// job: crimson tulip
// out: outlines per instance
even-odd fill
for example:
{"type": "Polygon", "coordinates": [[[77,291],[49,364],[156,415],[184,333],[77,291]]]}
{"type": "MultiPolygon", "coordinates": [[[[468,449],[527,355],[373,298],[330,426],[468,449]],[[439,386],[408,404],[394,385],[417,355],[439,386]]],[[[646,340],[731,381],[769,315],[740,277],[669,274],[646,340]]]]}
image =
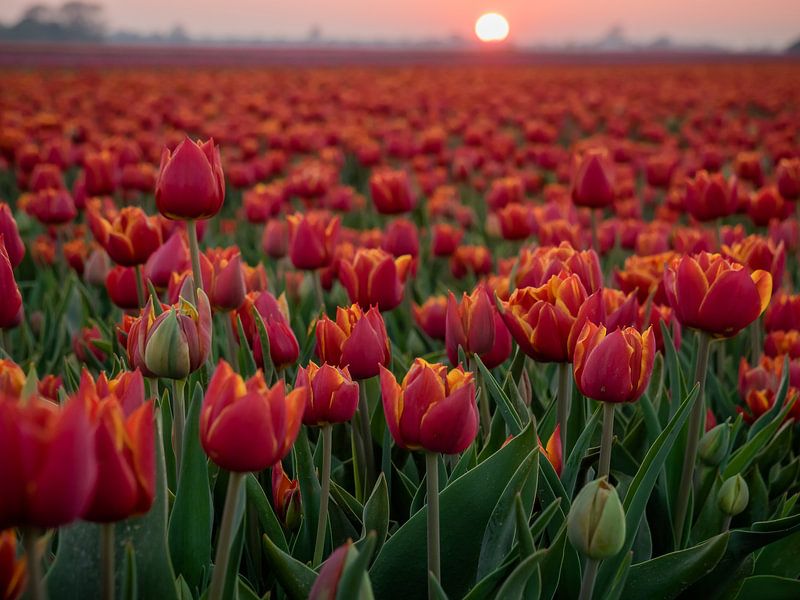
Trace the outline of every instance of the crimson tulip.
{"type": "Polygon", "coordinates": [[[208,219],[220,212],[225,196],[225,185],[219,150],[214,144],[213,138],[203,142],[193,142],[186,137],[172,153],[165,147],[162,153],[160,170],[156,183],[155,194],[157,209],[168,218],[182,220],[208,219]]]}

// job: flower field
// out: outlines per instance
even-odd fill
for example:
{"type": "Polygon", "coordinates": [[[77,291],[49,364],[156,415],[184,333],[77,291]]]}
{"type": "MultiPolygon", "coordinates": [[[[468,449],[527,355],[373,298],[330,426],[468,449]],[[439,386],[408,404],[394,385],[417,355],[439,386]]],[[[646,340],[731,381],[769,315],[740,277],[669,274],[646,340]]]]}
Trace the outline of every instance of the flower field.
{"type": "Polygon", "coordinates": [[[469,599],[800,598],[800,62],[701,62],[678,64],[228,66],[87,64],[77,68],[4,66],[0,74],[0,599],[469,599]]]}

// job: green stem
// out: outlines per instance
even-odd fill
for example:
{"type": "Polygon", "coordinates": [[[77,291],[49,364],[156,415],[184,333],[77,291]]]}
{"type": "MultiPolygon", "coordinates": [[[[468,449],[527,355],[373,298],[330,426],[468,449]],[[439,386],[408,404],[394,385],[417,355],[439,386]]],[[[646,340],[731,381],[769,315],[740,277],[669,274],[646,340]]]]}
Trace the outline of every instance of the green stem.
{"type": "Polygon", "coordinates": [[[142,265],[136,265],[134,268],[135,272],[137,297],[138,303],[140,308],[144,307],[146,300],[144,284],[143,279],[142,269],[142,265]]]}
{"type": "Polygon", "coordinates": [[[613,440],[614,414],[615,403],[603,402],[603,416],[602,433],[600,455],[598,471],[598,478],[604,477],[609,475],[610,469],[611,452],[613,440]]]}
{"type": "Polygon", "coordinates": [[[105,523],[100,526],[101,533],[102,596],[103,600],[114,600],[115,596],[115,527],[114,523],[105,523]]]}
{"type": "Polygon", "coordinates": [[[558,364],[558,384],[557,407],[557,421],[560,428],[560,434],[562,453],[563,456],[568,456],[567,440],[568,422],[570,403],[572,374],[569,363],[564,362],[558,364]]]}
{"type": "Polygon", "coordinates": [[[695,381],[699,386],[699,391],[693,405],[688,428],[686,449],[682,468],[679,491],[677,496],[674,527],[675,531],[676,548],[680,550],[687,513],[689,497],[693,482],[693,475],[700,434],[705,414],[704,389],[708,364],[711,339],[709,335],[703,332],[698,332],[698,347],[695,377],[695,381]]]}
{"type": "Polygon", "coordinates": [[[38,532],[32,528],[26,528],[23,532],[23,542],[25,553],[27,557],[27,570],[28,574],[27,591],[26,595],[29,600],[45,600],[47,596],[43,580],[41,564],[42,559],[38,542],[39,538],[38,532]]]}
{"type": "MultiPolygon", "coordinates": [[[[428,570],[437,582],[441,582],[440,553],[440,530],[438,476],[438,457],[436,453],[426,452],[426,464],[427,502],[427,546],[428,570]]],[[[437,597],[435,586],[429,578],[428,587],[428,599],[432,600],[437,597]]]]}
{"type": "Polygon", "coordinates": [[[324,550],[327,527],[328,508],[330,488],[331,456],[332,450],[332,425],[328,424],[322,427],[321,433],[323,457],[323,463],[321,475],[321,491],[319,513],[314,551],[312,565],[315,567],[321,563],[324,550]]]}
{"type": "Polygon", "coordinates": [[[212,579],[209,589],[208,600],[221,600],[223,596],[226,576],[234,534],[234,521],[240,488],[244,480],[245,473],[230,472],[223,514],[219,534],[212,579]]]}
{"type": "Polygon", "coordinates": [[[238,363],[237,356],[237,352],[238,344],[229,313],[222,312],[224,313],[220,313],[223,320],[226,333],[228,361],[235,370],[237,370],[238,363]]]}
{"type": "Polygon", "coordinates": [[[732,520],[732,516],[730,515],[726,515],[725,520],[724,518],[722,529],[722,533],[726,532],[730,529],[730,525],[732,520]]]}
{"type": "MultiPolygon", "coordinates": [[[[204,289],[200,264],[199,253],[199,246],[197,234],[197,224],[196,220],[189,220],[187,224],[188,235],[193,277],[194,281],[194,289],[204,289]]],[[[196,291],[195,293],[195,302],[196,300],[196,291]]]]}
{"type": "Polygon", "coordinates": [[[484,440],[488,440],[491,432],[491,415],[488,397],[488,392],[480,369],[476,369],[474,372],[478,385],[479,391],[479,407],[481,427],[483,431],[484,440]]]}
{"type": "Polygon", "coordinates": [[[322,287],[320,271],[315,269],[312,273],[312,277],[314,290],[317,302],[320,312],[325,313],[326,311],[323,288],[322,287]]]}
{"type": "Polygon", "coordinates": [[[583,574],[579,598],[579,600],[591,600],[593,594],[593,590],[599,564],[597,560],[588,558],[586,562],[583,574]]]}
{"type": "Polygon", "coordinates": [[[596,214],[599,209],[592,208],[590,209],[591,221],[591,234],[592,248],[600,255],[597,228],[597,214],[596,214]]]}
{"type": "Polygon", "coordinates": [[[366,380],[359,382],[360,393],[358,410],[360,427],[360,436],[363,447],[364,456],[363,457],[366,470],[364,482],[365,496],[366,499],[375,481],[375,471],[373,447],[368,405],[366,380]]]}
{"type": "Polygon", "coordinates": [[[178,379],[173,381],[173,438],[176,474],[180,473],[182,454],[182,448],[185,426],[185,404],[184,395],[186,379],[178,379]]]}

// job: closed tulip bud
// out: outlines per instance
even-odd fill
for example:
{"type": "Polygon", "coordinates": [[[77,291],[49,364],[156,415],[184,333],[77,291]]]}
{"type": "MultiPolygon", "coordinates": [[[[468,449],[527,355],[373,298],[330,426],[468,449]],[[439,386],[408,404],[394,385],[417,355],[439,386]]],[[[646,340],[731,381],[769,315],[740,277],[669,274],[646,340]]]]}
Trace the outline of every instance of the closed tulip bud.
{"type": "Polygon", "coordinates": [[[97,210],[89,209],[88,214],[91,229],[98,243],[106,250],[113,261],[124,266],[132,266],[144,264],[161,244],[161,229],[155,219],[147,216],[139,207],[124,207],[110,223],[97,210]]]}
{"type": "Polygon", "coordinates": [[[594,149],[589,151],[580,159],[572,182],[572,199],[575,205],[592,208],[600,208],[608,206],[613,203],[615,196],[614,177],[613,168],[607,152],[601,149],[594,149]]]}
{"type": "Polygon", "coordinates": [[[322,565],[319,573],[309,593],[308,600],[336,600],[338,596],[338,588],[347,560],[349,552],[353,543],[349,541],[335,550],[325,561],[322,565]]]}
{"type": "Polygon", "coordinates": [[[88,154],[84,160],[84,178],[86,191],[89,196],[100,196],[113,194],[116,188],[116,181],[117,175],[115,171],[114,159],[110,152],[104,151],[88,154]]]}
{"type": "Polygon", "coordinates": [[[145,513],[150,509],[154,500],[156,479],[155,466],[153,401],[145,402],[143,377],[140,371],[125,372],[109,381],[103,373],[96,383],[85,369],[75,398],[84,402],[95,426],[95,449],[98,467],[98,476],[92,498],[82,518],[89,521],[108,523],[145,513]]]}
{"type": "Polygon", "coordinates": [[[25,246],[19,234],[17,224],[9,205],[0,201],[0,237],[4,239],[5,246],[12,268],[16,268],[21,262],[25,253],[25,246]]]}
{"type": "Polygon", "coordinates": [[[487,206],[493,210],[497,211],[513,204],[521,204],[525,198],[524,184],[521,178],[516,176],[510,176],[501,178],[493,181],[487,194],[486,199],[487,206]]]}
{"type": "Polygon", "coordinates": [[[391,348],[384,321],[376,306],[365,312],[356,303],[347,308],[337,307],[336,321],[332,321],[325,314],[317,323],[316,330],[317,354],[322,361],[342,368],[347,367],[352,377],[357,380],[367,379],[379,374],[379,367],[388,365],[391,359],[391,348]]]}
{"type": "Polygon", "coordinates": [[[10,529],[0,532],[0,596],[5,600],[18,600],[22,595],[27,583],[27,558],[17,557],[17,540],[15,531],[10,529]]]}
{"type": "Polygon", "coordinates": [[[542,287],[528,287],[516,289],[507,302],[502,303],[504,320],[513,337],[528,356],[542,362],[569,362],[569,336],[581,306],[588,297],[578,275],[563,273],[552,276],[542,287]]]}
{"type": "Polygon", "coordinates": [[[496,213],[499,221],[501,234],[504,240],[524,240],[533,234],[534,228],[532,219],[533,217],[529,207],[521,204],[509,204],[496,213]]]}
{"type": "Polygon", "coordinates": [[[737,474],[724,482],[720,488],[717,497],[718,508],[726,515],[731,516],[736,516],[745,510],[749,502],[749,486],[741,475],[737,474]]]}
{"type": "Polygon", "coordinates": [[[643,334],[631,327],[617,329],[610,333],[603,327],[587,321],[577,341],[574,356],[574,376],[578,388],[584,396],[599,401],[613,403],[636,402],[647,389],[652,373],[655,354],[655,339],[650,327],[643,334]]]}
{"type": "Polygon", "coordinates": [[[496,309],[487,289],[480,285],[469,295],[463,293],[461,303],[457,302],[452,292],[449,295],[447,303],[446,324],[446,347],[449,360],[453,366],[459,363],[457,348],[461,347],[467,355],[489,353],[494,346],[495,334],[494,320],[496,309]]]}
{"type": "Polygon", "coordinates": [[[126,267],[118,265],[109,270],[105,279],[105,286],[110,299],[115,305],[124,310],[136,309],[140,306],[138,297],[135,267],[126,267]]]}
{"type": "Polygon", "coordinates": [[[601,560],[613,557],[622,549],[626,534],[626,525],[624,509],[615,488],[608,481],[607,476],[586,484],[574,499],[567,518],[567,533],[573,547],[585,557],[596,560],[601,560]]]}
{"type": "Polygon", "coordinates": [[[351,380],[347,367],[343,369],[324,363],[321,367],[312,361],[307,367],[298,370],[295,388],[307,387],[306,404],[303,420],[304,425],[320,427],[324,425],[349,421],[355,413],[359,398],[359,384],[351,380]]]}
{"type": "Polygon", "coordinates": [[[782,158],[778,164],[775,175],[778,188],[780,195],[786,199],[792,201],[800,199],[800,158],[782,158]]]}
{"type": "Polygon", "coordinates": [[[445,340],[446,334],[446,318],[448,302],[446,297],[442,296],[431,296],[422,305],[412,304],[412,314],[417,325],[425,334],[434,339],[439,340],[445,340]]]}
{"type": "Polygon", "coordinates": [[[288,222],[282,219],[270,219],[265,226],[262,238],[262,246],[264,253],[273,258],[277,259],[285,257],[289,251],[290,231],[288,222]]]}
{"type": "Polygon", "coordinates": [[[313,212],[309,213],[289,215],[290,243],[289,253],[292,263],[297,269],[312,270],[328,266],[331,262],[339,230],[340,222],[339,217],[329,218],[325,214],[313,212]]]}
{"type": "Polygon", "coordinates": [[[556,425],[555,429],[548,440],[546,446],[542,446],[540,439],[538,443],[540,451],[545,455],[555,471],[560,476],[563,467],[562,448],[560,429],[560,425],[556,425]]]}
{"type": "Polygon", "coordinates": [[[148,258],[144,270],[145,276],[152,281],[155,287],[161,289],[168,287],[173,273],[180,273],[191,269],[190,255],[187,242],[182,232],[175,232],[148,258]]]}
{"type": "Polygon", "coordinates": [[[399,218],[392,221],[386,228],[385,235],[381,245],[383,249],[398,258],[404,255],[409,255],[415,259],[419,253],[419,235],[416,225],[410,220],[403,218],[399,218]]]}
{"type": "Polygon", "coordinates": [[[395,309],[402,302],[405,283],[412,257],[408,255],[395,259],[392,255],[380,249],[360,248],[352,260],[343,259],[339,261],[338,268],[339,280],[347,291],[351,302],[357,303],[365,310],[376,304],[381,312],[395,309]]]}
{"type": "Polygon", "coordinates": [[[388,169],[381,169],[373,172],[369,180],[370,195],[377,211],[382,214],[398,214],[408,212],[414,209],[417,199],[411,188],[407,172],[388,169]]]}
{"type": "Polygon", "coordinates": [[[81,516],[91,499],[97,476],[97,462],[94,450],[94,429],[80,400],[71,400],[62,407],[33,395],[25,402],[4,398],[0,400],[0,476],[3,482],[3,492],[0,496],[0,530],[11,527],[55,528],[70,523],[81,516]]]}
{"type": "Polygon", "coordinates": [[[212,139],[202,143],[193,142],[186,137],[172,153],[165,147],[162,153],[160,170],[156,183],[155,196],[158,209],[167,218],[183,220],[207,219],[217,214],[221,209],[225,195],[225,184],[219,150],[212,139]]]}
{"type": "Polygon", "coordinates": [[[226,312],[239,308],[243,304],[246,291],[246,286],[242,266],[241,253],[237,247],[228,248],[209,248],[201,257],[201,267],[204,289],[208,295],[211,305],[214,310],[226,312]]]}
{"type": "Polygon", "coordinates": [[[252,350],[257,364],[263,364],[264,360],[259,332],[255,319],[254,311],[257,311],[263,321],[269,342],[270,359],[275,368],[279,370],[296,362],[299,356],[299,344],[291,327],[287,302],[283,294],[277,299],[268,291],[250,293],[246,295],[243,303],[238,310],[231,314],[231,319],[234,326],[237,317],[241,319],[243,330],[252,350]]]}
{"type": "Polygon", "coordinates": [[[15,327],[21,322],[23,308],[21,295],[13,273],[12,266],[5,245],[3,234],[0,233],[0,329],[6,329],[15,327]]]}
{"type": "Polygon", "coordinates": [[[770,186],[759,189],[752,195],[747,203],[747,214],[756,226],[763,227],[767,226],[772,219],[782,219],[785,213],[785,204],[784,199],[780,194],[776,186],[770,186]]]}
{"type": "Polygon", "coordinates": [[[712,467],[718,466],[727,455],[730,439],[730,428],[727,423],[723,423],[714,427],[703,435],[699,442],[698,449],[698,455],[705,464],[712,467]]]}
{"type": "Polygon", "coordinates": [[[381,365],[380,380],[384,411],[389,429],[395,441],[400,447],[411,450],[423,450],[447,454],[457,454],[466,449],[472,442],[477,434],[478,418],[475,396],[475,385],[472,373],[466,372],[460,367],[448,371],[446,365],[429,363],[417,357],[400,386],[392,373],[381,365]]]}
{"type": "Polygon", "coordinates": [[[307,390],[301,387],[286,393],[284,381],[279,381],[273,388],[268,388],[260,371],[245,382],[225,361],[220,361],[209,383],[200,416],[200,439],[206,453],[219,467],[236,472],[256,472],[274,466],[288,453],[298,434],[305,406],[307,390]]]}
{"type": "Polygon", "coordinates": [[[686,182],[686,189],[684,199],[684,207],[694,218],[700,221],[710,221],[733,214],[737,211],[739,205],[738,188],[738,183],[735,177],[727,180],[719,173],[712,175],[705,171],[700,171],[694,177],[686,182]]]}
{"type": "Polygon", "coordinates": [[[278,461],[272,468],[272,496],[274,509],[279,520],[286,529],[290,531],[294,530],[299,524],[301,513],[301,494],[299,486],[299,479],[290,480],[283,469],[281,461],[278,461]]]}
{"type": "Polygon", "coordinates": [[[28,213],[44,225],[61,225],[72,221],[77,215],[77,210],[74,202],[69,192],[63,189],[49,188],[36,193],[31,197],[25,208],[28,213]]]}
{"type": "Polygon", "coordinates": [[[178,304],[170,307],[151,321],[154,314],[151,299],[143,312],[142,322],[137,329],[138,355],[143,358],[146,370],[155,376],[173,379],[183,379],[196,370],[206,361],[211,347],[211,313],[208,298],[202,290],[197,289],[198,303],[197,307],[182,297],[178,304]]]}
{"type": "Polygon", "coordinates": [[[698,329],[717,337],[731,337],[750,324],[763,313],[769,303],[772,291],[772,278],[768,272],[761,270],[750,272],[740,264],[727,260],[719,255],[702,252],[694,256],[684,256],[673,260],[668,266],[664,277],[665,289],[671,306],[682,325],[698,329]],[[730,302],[733,297],[737,302],[730,302]]]}
{"type": "Polygon", "coordinates": [[[431,251],[434,256],[440,257],[451,256],[459,246],[464,235],[464,230],[448,224],[437,224],[432,227],[431,238],[431,251]]]}
{"type": "Polygon", "coordinates": [[[9,359],[0,359],[0,397],[6,396],[12,398],[19,398],[26,381],[26,377],[24,371],[16,363],[9,359]]]}

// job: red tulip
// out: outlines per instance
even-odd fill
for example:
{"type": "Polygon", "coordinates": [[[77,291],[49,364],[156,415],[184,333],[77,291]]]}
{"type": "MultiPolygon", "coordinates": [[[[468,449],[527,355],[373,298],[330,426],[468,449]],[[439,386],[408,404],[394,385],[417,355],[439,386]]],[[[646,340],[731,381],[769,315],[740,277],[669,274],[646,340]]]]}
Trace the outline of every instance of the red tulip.
{"type": "Polygon", "coordinates": [[[8,204],[0,201],[0,235],[3,239],[5,246],[12,268],[16,268],[21,262],[25,253],[25,246],[20,236],[16,222],[8,204]]]}
{"type": "Polygon", "coordinates": [[[588,151],[579,161],[572,184],[572,201],[578,206],[593,208],[602,208],[613,203],[615,196],[615,189],[613,169],[607,151],[600,149],[594,149],[588,151]]]}
{"type": "Polygon", "coordinates": [[[262,247],[264,252],[272,258],[278,259],[286,256],[289,250],[290,232],[289,222],[281,219],[270,219],[265,226],[262,238],[262,247]]]}
{"type": "Polygon", "coordinates": [[[328,218],[324,213],[309,213],[289,215],[290,243],[289,253],[292,263],[297,269],[314,270],[329,265],[332,259],[334,248],[338,234],[340,222],[338,217],[328,218]]]}
{"type": "Polygon", "coordinates": [[[391,310],[399,305],[403,298],[405,282],[411,261],[411,256],[405,255],[395,259],[388,253],[379,249],[367,249],[363,248],[358,250],[352,260],[343,259],[338,262],[338,278],[347,291],[351,302],[357,303],[365,310],[376,304],[381,311],[391,310]]]}
{"type": "Polygon", "coordinates": [[[431,251],[434,256],[442,257],[443,256],[451,256],[457,249],[464,235],[464,231],[451,225],[440,223],[432,227],[431,251]]]}
{"type": "Polygon", "coordinates": [[[298,359],[300,350],[298,342],[290,324],[287,302],[283,294],[277,299],[268,291],[248,293],[239,309],[230,315],[234,325],[237,317],[241,319],[243,330],[252,350],[257,364],[263,364],[264,360],[259,333],[253,312],[257,311],[263,320],[269,342],[270,359],[275,368],[280,370],[289,365],[293,365],[298,359]]]}
{"type": "Polygon", "coordinates": [[[778,189],[781,196],[788,200],[792,201],[800,199],[800,158],[783,158],[778,164],[775,175],[778,189]]]}
{"type": "Polygon", "coordinates": [[[661,352],[665,352],[665,343],[661,328],[662,321],[670,332],[675,348],[679,350],[682,340],[682,334],[680,325],[675,317],[674,312],[669,306],[654,303],[649,306],[649,314],[647,311],[648,306],[640,306],[638,318],[636,325],[640,332],[648,327],[652,328],[655,339],[656,349],[661,352]]]}
{"type": "Polygon", "coordinates": [[[307,367],[298,370],[295,387],[307,387],[306,405],[302,420],[305,425],[319,427],[329,424],[346,422],[350,420],[355,413],[359,399],[359,384],[351,380],[347,367],[343,369],[324,363],[320,367],[312,361],[307,367]]]}
{"type": "Polygon", "coordinates": [[[538,443],[540,451],[545,455],[555,471],[560,477],[563,466],[562,447],[560,431],[561,429],[558,423],[547,442],[546,446],[542,446],[540,439],[538,443]]]}
{"type": "Polygon", "coordinates": [[[597,325],[603,325],[610,331],[623,327],[630,327],[635,325],[638,318],[639,305],[635,294],[631,293],[627,295],[623,292],[610,288],[603,288],[588,297],[581,306],[570,332],[568,344],[570,356],[573,355],[576,342],[585,324],[591,322],[597,325]]]}
{"type": "Polygon", "coordinates": [[[200,256],[202,277],[204,285],[204,289],[207,293],[212,306],[216,310],[227,312],[239,308],[244,301],[246,288],[240,250],[235,247],[227,248],[209,248],[200,256]]]}
{"type": "Polygon", "coordinates": [[[719,337],[731,337],[754,321],[768,306],[772,290],[772,278],[768,272],[759,269],[751,273],[740,264],[729,261],[717,254],[703,253],[692,256],[685,256],[673,259],[667,268],[664,281],[669,302],[682,325],[698,329],[719,337]]]}
{"type": "Polygon", "coordinates": [[[369,182],[370,193],[376,210],[382,214],[396,214],[410,212],[415,207],[417,199],[412,190],[408,175],[403,171],[397,171],[389,169],[375,170],[370,177],[369,182]]]}
{"type": "Polygon", "coordinates": [[[388,365],[391,359],[391,348],[383,319],[376,306],[365,312],[356,303],[347,308],[337,307],[336,321],[331,320],[324,314],[316,325],[317,354],[323,361],[342,368],[347,367],[352,377],[358,380],[367,379],[378,374],[380,365],[388,365]]]}
{"type": "Polygon", "coordinates": [[[480,285],[469,295],[464,293],[459,304],[451,291],[447,300],[446,322],[446,348],[449,360],[452,365],[459,365],[458,350],[460,346],[468,357],[474,354],[482,355],[490,352],[495,345],[495,328],[494,323],[496,309],[487,289],[480,285]]]}
{"type": "Polygon", "coordinates": [[[595,250],[578,251],[565,242],[557,246],[541,246],[531,250],[524,249],[520,254],[515,282],[517,288],[532,287],[539,287],[545,284],[552,276],[557,275],[563,271],[576,274],[588,293],[593,293],[602,287],[603,281],[599,258],[595,250]]]}
{"type": "Polygon", "coordinates": [[[286,474],[283,469],[281,461],[278,461],[272,468],[272,499],[276,515],[284,527],[289,530],[294,530],[299,523],[301,513],[301,505],[302,501],[298,479],[291,480],[286,474]]]}
{"type": "Polygon", "coordinates": [[[800,294],[796,295],[791,295],[779,292],[773,298],[769,306],[766,310],[764,321],[764,326],[767,332],[780,330],[784,331],[795,330],[800,330],[800,294]]]}
{"type": "Polygon", "coordinates": [[[26,382],[26,377],[24,371],[15,363],[9,359],[0,359],[0,396],[19,397],[26,382]]]}
{"type": "Polygon", "coordinates": [[[307,389],[297,388],[286,394],[284,381],[280,381],[270,389],[266,384],[260,371],[245,382],[223,359],[218,365],[209,383],[200,416],[200,439],[206,453],[219,467],[236,472],[256,472],[274,466],[288,453],[298,434],[306,402],[307,389]]]}
{"type": "Polygon", "coordinates": [[[88,154],[84,160],[84,183],[88,196],[100,196],[113,194],[116,188],[116,174],[113,156],[107,151],[88,154]]]}
{"type": "Polygon", "coordinates": [[[770,186],[759,189],[751,196],[747,205],[747,213],[755,225],[761,227],[767,226],[772,219],[780,219],[784,217],[786,213],[784,200],[775,186],[770,186]]]}
{"type": "Polygon", "coordinates": [[[457,279],[463,279],[469,272],[477,276],[485,275],[491,272],[493,267],[491,254],[488,248],[481,246],[466,245],[458,247],[451,257],[450,262],[450,267],[452,275],[457,279]]]}
{"type": "Polygon", "coordinates": [[[77,210],[74,202],[69,192],[63,189],[49,188],[31,195],[25,209],[28,213],[42,223],[48,225],[60,225],[72,221],[77,215],[77,210]]]}
{"type": "Polygon", "coordinates": [[[700,221],[710,221],[733,214],[738,208],[739,202],[737,181],[735,177],[727,180],[720,174],[709,175],[707,171],[699,171],[694,178],[687,181],[684,202],[685,209],[696,219],[700,221]]]}
{"type": "Polygon", "coordinates": [[[21,322],[23,308],[21,295],[14,276],[11,263],[5,245],[4,236],[0,232],[0,290],[2,290],[2,294],[0,294],[0,329],[6,329],[15,327],[21,322]]]}
{"type": "Polygon", "coordinates": [[[476,437],[478,426],[478,417],[475,399],[475,386],[472,373],[463,371],[460,367],[448,371],[446,365],[429,363],[418,357],[400,385],[390,371],[381,365],[380,378],[383,405],[389,430],[398,446],[410,450],[421,450],[455,455],[466,449],[476,437]]]}
{"type": "Polygon", "coordinates": [[[124,310],[136,309],[140,307],[138,296],[135,267],[126,267],[118,265],[109,270],[105,279],[105,286],[110,299],[115,305],[124,310]]]}
{"type": "Polygon", "coordinates": [[[729,246],[724,244],[720,253],[727,258],[747,266],[751,271],[762,270],[769,272],[772,277],[772,291],[777,291],[780,287],[783,280],[786,260],[785,248],[782,242],[776,243],[757,235],[751,235],[729,246]]]}
{"type": "Polygon", "coordinates": [[[193,142],[186,137],[172,153],[165,147],[162,153],[160,170],[156,183],[155,196],[158,210],[168,218],[183,220],[207,219],[217,214],[221,209],[225,195],[225,185],[219,151],[212,138],[203,143],[193,142]]]}
{"type": "Polygon", "coordinates": [[[796,330],[788,331],[773,331],[767,334],[764,344],[764,351],[767,356],[772,357],[787,355],[792,359],[800,358],[800,331],[796,330]]]}
{"type": "Polygon", "coordinates": [[[573,367],[576,384],[583,395],[594,400],[613,403],[634,402],[646,391],[652,372],[655,354],[655,339],[650,327],[643,334],[631,327],[615,330],[609,334],[604,326],[587,322],[578,339],[575,350],[573,367]]]}
{"type": "Polygon", "coordinates": [[[87,213],[91,229],[98,243],[106,250],[113,261],[124,266],[134,266],[144,264],[147,260],[158,248],[161,244],[161,230],[156,220],[147,216],[139,207],[124,207],[110,223],[97,210],[90,208],[87,213]]]}
{"type": "Polygon", "coordinates": [[[425,334],[434,339],[440,340],[444,340],[446,336],[446,330],[447,298],[443,296],[431,296],[421,306],[416,303],[412,304],[412,313],[415,321],[418,326],[425,334]]]}
{"type": "Polygon", "coordinates": [[[169,284],[173,273],[181,273],[191,268],[190,254],[187,242],[182,232],[175,232],[159,247],[149,257],[144,269],[144,274],[146,278],[152,281],[154,286],[161,289],[166,288],[169,284]]]}
{"type": "Polygon", "coordinates": [[[493,181],[486,197],[486,204],[491,209],[497,211],[513,204],[521,204],[525,198],[525,193],[523,181],[519,177],[513,176],[498,179],[493,181]]]}
{"type": "Polygon", "coordinates": [[[419,252],[419,239],[416,225],[410,220],[403,218],[399,218],[392,221],[386,228],[381,247],[386,251],[398,258],[404,255],[409,255],[414,258],[418,256],[419,252]]]}

